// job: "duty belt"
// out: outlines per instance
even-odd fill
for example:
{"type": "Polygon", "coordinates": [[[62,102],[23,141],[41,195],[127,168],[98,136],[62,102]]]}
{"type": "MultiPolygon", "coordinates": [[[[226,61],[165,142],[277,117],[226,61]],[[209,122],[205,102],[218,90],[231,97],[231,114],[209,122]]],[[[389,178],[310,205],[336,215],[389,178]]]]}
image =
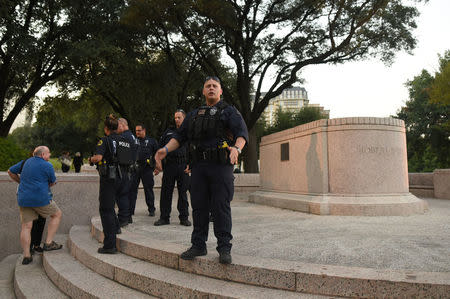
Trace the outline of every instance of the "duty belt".
{"type": "Polygon", "coordinates": [[[223,148],[208,148],[204,149],[197,149],[191,152],[192,163],[194,163],[202,161],[206,161],[217,162],[221,164],[228,164],[229,162],[228,152],[227,149],[223,148]]]}

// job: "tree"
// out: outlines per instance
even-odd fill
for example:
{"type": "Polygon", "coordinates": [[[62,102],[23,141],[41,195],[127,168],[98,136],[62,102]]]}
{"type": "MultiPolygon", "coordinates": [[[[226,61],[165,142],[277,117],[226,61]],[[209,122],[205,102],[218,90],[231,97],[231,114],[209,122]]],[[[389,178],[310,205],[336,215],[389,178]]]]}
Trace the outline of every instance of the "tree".
{"type": "Polygon", "coordinates": [[[37,112],[37,121],[31,126],[27,126],[15,129],[10,135],[12,139],[24,149],[31,150],[37,145],[42,144],[48,145],[55,155],[59,155],[63,151],[69,151],[72,153],[79,151],[84,153],[85,155],[93,150],[99,136],[103,136],[103,121],[105,116],[111,111],[111,107],[101,99],[97,98],[87,90],[80,96],[75,98],[71,98],[66,94],[45,98],[44,103],[37,112]]]}
{"type": "Polygon", "coordinates": [[[275,120],[273,124],[267,127],[264,131],[264,135],[270,134],[291,128],[317,120],[323,119],[327,119],[329,117],[322,113],[319,107],[315,107],[303,106],[299,111],[295,112],[296,111],[282,110],[281,108],[277,109],[275,116],[275,120]]]}
{"type": "Polygon", "coordinates": [[[250,134],[250,140],[244,155],[246,172],[254,172],[258,170],[256,152],[256,137],[254,127],[261,114],[268,105],[270,99],[281,94],[283,90],[298,82],[301,69],[309,65],[343,62],[377,56],[388,62],[392,60],[395,52],[402,49],[408,51],[414,48],[415,41],[411,34],[411,30],[416,27],[414,19],[418,14],[416,8],[404,5],[402,0],[354,1],[266,0],[247,0],[243,1],[229,0],[175,0],[169,1],[147,0],[135,0],[130,4],[146,3],[148,8],[152,10],[154,19],[165,19],[175,29],[173,38],[167,41],[177,42],[182,37],[187,41],[206,67],[212,74],[220,76],[210,54],[215,51],[226,54],[222,61],[230,60],[234,63],[236,98],[230,90],[230,86],[223,86],[226,99],[238,108],[245,120],[250,134]],[[270,86],[266,94],[262,95],[262,88],[264,82],[270,86]],[[254,87],[255,97],[250,94],[254,87]]]}
{"type": "Polygon", "coordinates": [[[108,37],[104,34],[101,46],[92,43],[91,38],[96,32],[112,28],[108,25],[112,19],[118,20],[121,12],[125,5],[125,0],[105,0],[92,2],[84,0],[76,1],[54,0],[43,1],[35,0],[20,1],[16,0],[4,0],[0,7],[0,136],[6,136],[18,114],[28,105],[32,105],[36,94],[45,85],[70,74],[79,64],[84,62],[84,57],[99,55],[106,52],[112,39],[117,38],[117,34],[108,37]]]}
{"type": "Polygon", "coordinates": [[[431,87],[430,94],[430,102],[443,105],[450,105],[450,50],[445,52],[444,56],[439,56],[439,60],[440,66],[439,72],[435,74],[435,79],[431,87]]]}
{"type": "Polygon", "coordinates": [[[441,59],[441,71],[436,73],[434,77],[428,72],[424,70],[412,80],[406,83],[409,90],[409,99],[404,107],[397,113],[397,117],[405,121],[409,171],[413,172],[432,171],[437,168],[450,168],[450,129],[448,116],[450,113],[450,105],[443,103],[436,103],[430,100],[430,94],[433,94],[433,89],[440,84],[439,78],[449,61],[449,58],[446,62],[441,59]]]}

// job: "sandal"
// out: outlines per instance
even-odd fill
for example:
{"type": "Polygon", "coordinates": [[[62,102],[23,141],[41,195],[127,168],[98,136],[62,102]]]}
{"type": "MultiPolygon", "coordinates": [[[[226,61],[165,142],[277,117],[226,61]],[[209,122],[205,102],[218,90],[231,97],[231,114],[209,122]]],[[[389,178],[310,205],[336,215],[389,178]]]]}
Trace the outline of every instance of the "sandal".
{"type": "Polygon", "coordinates": [[[59,244],[54,241],[53,241],[49,244],[44,243],[43,250],[46,251],[58,250],[62,248],[63,246],[64,245],[59,244]]]}

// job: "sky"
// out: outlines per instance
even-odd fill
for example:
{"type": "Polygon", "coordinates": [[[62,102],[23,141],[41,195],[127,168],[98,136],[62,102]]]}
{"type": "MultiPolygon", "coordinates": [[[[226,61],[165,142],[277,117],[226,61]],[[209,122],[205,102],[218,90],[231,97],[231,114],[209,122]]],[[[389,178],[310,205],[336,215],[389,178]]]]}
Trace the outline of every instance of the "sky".
{"type": "Polygon", "coordinates": [[[326,110],[330,110],[330,118],[351,117],[388,117],[396,114],[408,99],[408,91],[405,83],[421,73],[422,69],[426,69],[433,75],[438,69],[438,54],[443,54],[446,50],[450,50],[450,0],[430,0],[428,3],[417,5],[421,14],[417,20],[417,29],[413,32],[418,42],[411,55],[404,52],[397,53],[394,63],[389,67],[379,60],[370,60],[334,65],[309,66],[301,73],[306,82],[301,86],[306,88],[310,102],[323,106],[326,110]]]}

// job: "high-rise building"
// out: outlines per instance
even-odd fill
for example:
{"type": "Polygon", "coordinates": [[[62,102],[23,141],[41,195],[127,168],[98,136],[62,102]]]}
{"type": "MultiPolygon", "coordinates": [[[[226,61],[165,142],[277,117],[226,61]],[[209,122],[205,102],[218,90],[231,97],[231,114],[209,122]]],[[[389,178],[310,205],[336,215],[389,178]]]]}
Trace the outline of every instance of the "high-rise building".
{"type": "MultiPolygon", "coordinates": [[[[302,87],[293,87],[284,90],[279,96],[270,99],[269,104],[264,111],[263,114],[268,125],[272,125],[275,119],[276,111],[280,108],[284,111],[291,111],[295,112],[300,110],[303,106],[309,106],[318,107],[325,115],[329,116],[329,110],[326,110],[322,107],[317,104],[309,104],[308,95],[306,89],[302,87]]],[[[264,97],[266,93],[262,92],[260,97],[264,97]]]]}

